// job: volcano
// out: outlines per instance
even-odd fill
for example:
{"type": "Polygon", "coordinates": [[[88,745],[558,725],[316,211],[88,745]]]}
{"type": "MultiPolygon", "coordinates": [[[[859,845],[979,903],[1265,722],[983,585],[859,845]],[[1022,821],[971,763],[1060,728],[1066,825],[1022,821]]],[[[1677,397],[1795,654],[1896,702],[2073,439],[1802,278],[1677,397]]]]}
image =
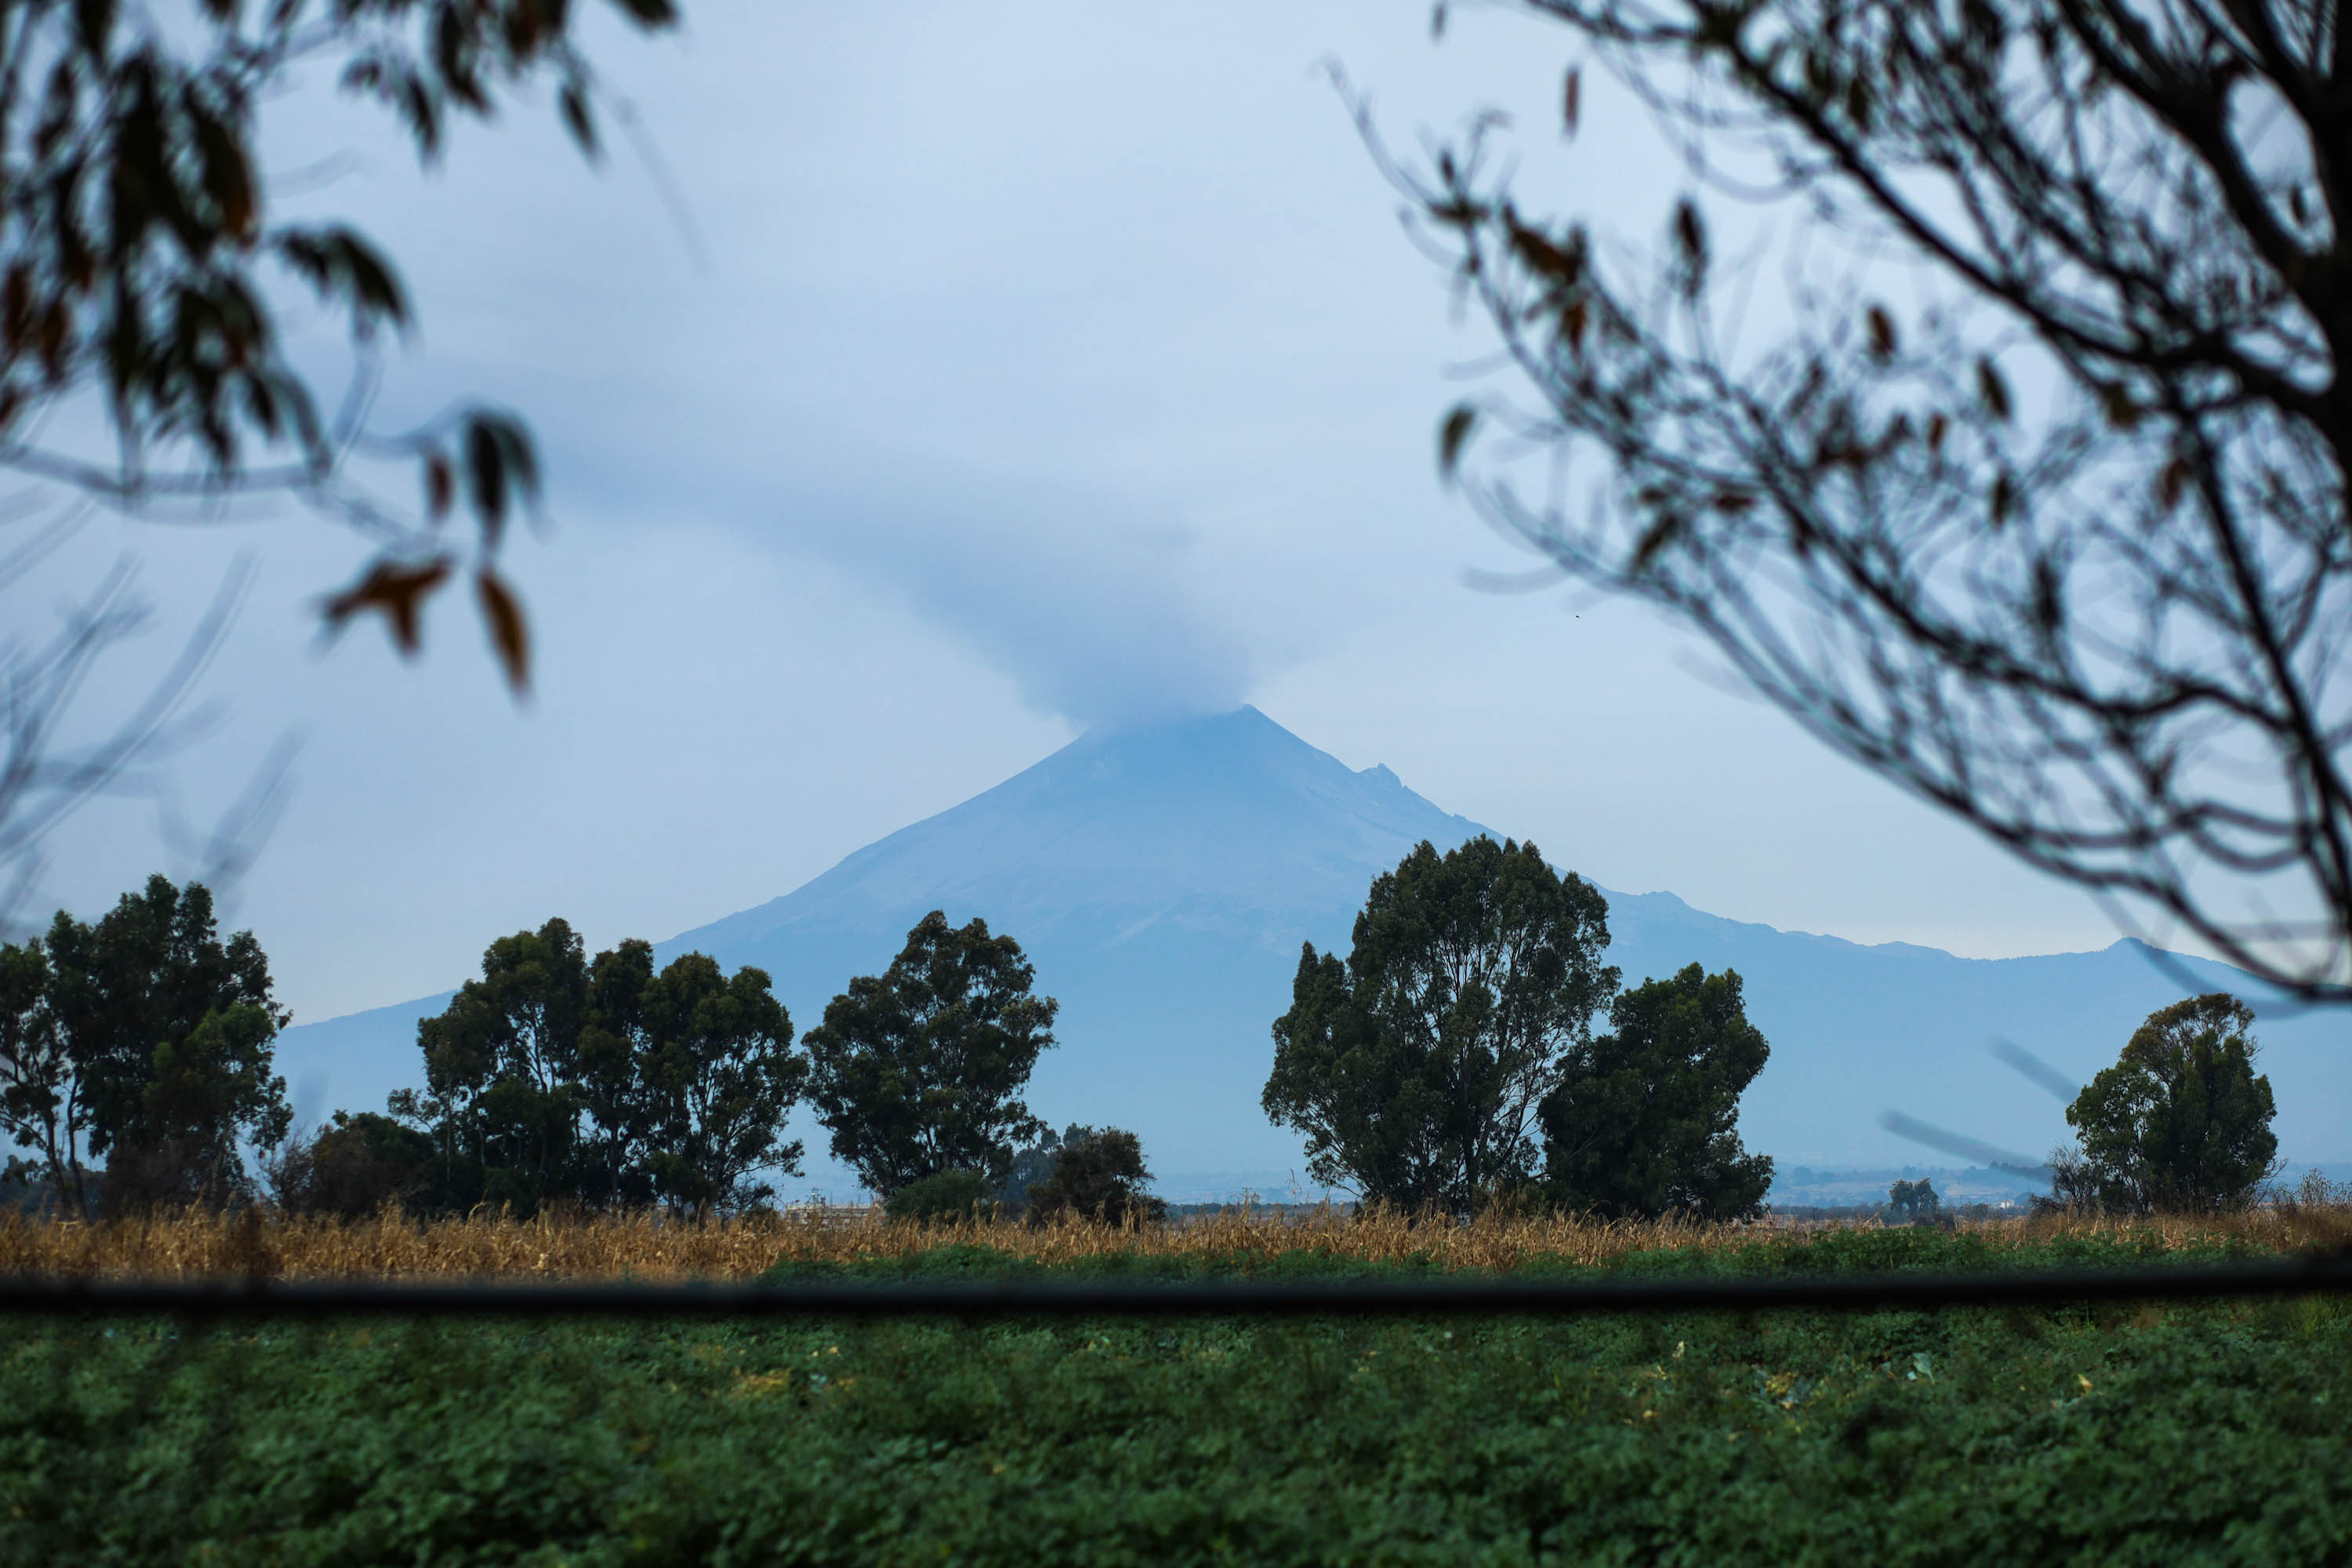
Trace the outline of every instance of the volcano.
{"type": "MultiPolygon", "coordinates": [[[[1370,881],[1423,839],[1445,850],[1487,829],[1423,799],[1383,765],[1354,771],[1250,707],[1225,714],[1082,737],[998,786],[866,847],[794,891],[658,943],[662,959],[693,950],[769,971],[798,1028],[809,1028],[852,974],[879,973],[929,910],[1018,938],[1062,1012],[1027,1096],[1040,1116],[1134,1129],[1171,1196],[1223,1196],[1241,1187],[1278,1188],[1304,1168],[1298,1140],[1268,1123],[1258,1103],[1302,942],[1343,951],[1370,881]]],[[[2000,1065],[1992,1042],[2014,1041],[2077,1083],[2107,1064],[2147,1012],[2199,990],[2235,990],[2262,1008],[2260,986],[2237,970],[2122,941],[2098,952],[1982,961],[1905,943],[1865,944],[1709,916],[1670,894],[1605,891],[1615,963],[1630,985],[1695,963],[1742,974],[1749,1015],[1772,1044],[1771,1060],[1743,1102],[1743,1139],[1789,1166],[1950,1165],[1881,1125],[1892,1109],[2035,1159],[2066,1134],[2061,1102],[2000,1065]]],[[[2342,1014],[2272,1009],[2258,1030],[2279,1103],[2282,1152],[2303,1163],[2352,1159],[2352,1047],[2342,1014]]],[[[420,1077],[414,1021],[446,1005],[446,994],[287,1031],[279,1058],[299,1099],[357,1109],[420,1077]]],[[[803,1128],[816,1184],[846,1189],[814,1126],[803,1128]]],[[[1543,844],[1553,865],[1575,868],[1579,845],[1543,844]]]]}

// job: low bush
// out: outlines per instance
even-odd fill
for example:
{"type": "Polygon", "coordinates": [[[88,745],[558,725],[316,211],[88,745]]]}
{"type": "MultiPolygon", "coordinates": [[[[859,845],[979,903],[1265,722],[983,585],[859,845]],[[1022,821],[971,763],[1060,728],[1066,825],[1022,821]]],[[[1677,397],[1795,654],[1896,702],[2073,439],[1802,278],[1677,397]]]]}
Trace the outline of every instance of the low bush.
{"type": "Polygon", "coordinates": [[[950,1170],[911,1183],[893,1193],[885,1205],[886,1215],[892,1219],[924,1224],[951,1223],[987,1214],[993,1204],[993,1189],[985,1176],[976,1172],[950,1170]]]}

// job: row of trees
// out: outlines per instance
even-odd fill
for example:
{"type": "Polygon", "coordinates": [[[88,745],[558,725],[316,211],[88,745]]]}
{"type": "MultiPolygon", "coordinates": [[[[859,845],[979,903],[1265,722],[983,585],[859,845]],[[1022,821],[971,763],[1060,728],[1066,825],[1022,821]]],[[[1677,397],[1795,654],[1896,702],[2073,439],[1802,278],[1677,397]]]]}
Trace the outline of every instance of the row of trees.
{"type": "Polygon", "coordinates": [[[341,1117],[297,1154],[283,1181],[295,1205],[352,1211],[392,1198],[432,1211],[501,1205],[527,1214],[554,1203],[602,1210],[657,1205],[695,1217],[762,1205],[774,1194],[768,1174],[798,1174],[804,1147],[783,1137],[792,1110],[805,1100],[831,1134],[831,1152],[883,1196],[948,1172],[1009,1175],[1021,1145],[1046,1131],[1018,1096],[1051,1034],[1055,1001],[1034,994],[1034,973],[1017,943],[976,920],[958,929],[934,910],[881,974],[855,977],[800,1043],[765,971],[747,966],[730,975],[708,954],[686,953],[656,971],[651,944],[633,939],[592,957],[563,920],[492,942],[480,976],[462,988],[445,1013],[418,1026],[427,1087],[394,1095],[389,1116],[341,1117]]]}
{"type": "Polygon", "coordinates": [[[1536,846],[1480,837],[1442,856],[1426,840],[1373,884],[1346,961],[1306,944],[1294,983],[1292,1008],[1275,1023],[1276,1058],[1262,1100],[1270,1117],[1305,1134],[1314,1179],[1403,1207],[1465,1213],[1489,1201],[1533,1201],[1615,1215],[1654,1215],[1671,1211],[1727,1217],[1759,1213],[1772,1162],[1744,1152],[1736,1131],[1738,1100],[1768,1059],[1769,1044],[1745,1016],[1739,975],[1691,965],[1672,977],[1621,991],[1619,972],[1601,962],[1609,942],[1605,899],[1580,876],[1553,872],[1536,846]],[[1611,1030],[1597,1036],[1592,1026],[1605,1007],[1611,1030]]]}
{"type": "MultiPolygon", "coordinates": [[[[1271,1117],[1306,1134],[1314,1178],[1402,1206],[1462,1212],[1496,1201],[1529,1202],[1614,1216],[1738,1217],[1760,1213],[1773,1163],[1744,1151],[1737,1131],[1738,1100],[1769,1059],[1769,1043],[1746,1016],[1738,973],[1709,974],[1698,964],[1627,990],[1601,961],[1608,943],[1605,900],[1579,876],[1553,872],[1534,845],[1480,837],[1442,856],[1426,841],[1373,884],[1348,958],[1304,948],[1288,1011],[1274,1026],[1276,1053],[1262,1101],[1271,1117]]],[[[2216,992],[2155,1011],[2066,1110],[2079,1144],[2053,1152],[2053,1203],[2115,1212],[2210,1212],[2252,1202],[2278,1171],[2272,1086],[2256,1070],[2252,1010],[2236,996],[2216,992]]],[[[1890,1194],[1897,1210],[1933,1215],[1937,1201],[1925,1183],[1890,1194]]]]}
{"type": "Polygon", "coordinates": [[[791,1110],[805,1099],[831,1134],[831,1151],[883,1196],[947,1173],[965,1173],[1001,1187],[1021,1164],[1049,1204],[1101,1185],[1084,1173],[1104,1161],[1142,1175],[1133,1134],[1076,1128],[1056,1140],[1019,1098],[1057,1012],[1015,940],[931,913],[882,974],[854,978],[801,1044],[766,973],[688,952],[657,968],[650,943],[632,939],[593,956],[564,920],[497,940],[445,1013],[419,1023],[425,1089],[396,1091],[384,1112],[339,1112],[313,1133],[296,1135],[273,1045],[289,1015],[274,1001],[267,960],[250,931],[220,938],[208,889],[157,877],[92,925],[60,912],[45,938],[0,948],[0,1129],[21,1151],[7,1166],[8,1185],[77,1215],[268,1197],[293,1212],[368,1213],[388,1200],[427,1212],[505,1205],[526,1214],[555,1203],[604,1210],[657,1205],[693,1216],[757,1205],[773,1195],[764,1175],[798,1173],[803,1146],[783,1137],[791,1110]]]}
{"type": "MultiPolygon", "coordinates": [[[[782,1134],[803,1099],[830,1134],[831,1151],[898,1212],[937,1215],[993,1204],[1118,1219],[1160,1213],[1134,1134],[1076,1125],[1055,1135],[1020,1098],[1058,1013],[1015,940],[929,913],[882,974],[855,977],[800,1044],[765,973],[688,952],[656,969],[651,944],[633,939],[593,956],[563,920],[496,941],[446,1012],[418,1026],[426,1087],[297,1138],[271,1048],[286,1017],[251,932],[220,938],[207,889],[158,877],[93,924],[58,913],[46,938],[0,948],[0,1128],[21,1150],[7,1173],[76,1215],[268,1195],[291,1211],[362,1213],[392,1200],[420,1210],[662,1207],[695,1218],[766,1203],[770,1173],[797,1173],[803,1148],[782,1134]]],[[[1272,1118],[1306,1134],[1314,1179],[1409,1209],[1463,1213],[1498,1200],[1629,1216],[1759,1213],[1773,1165],[1740,1145],[1737,1104],[1769,1058],[1769,1044],[1745,1016],[1740,977],[1696,965],[1627,990],[1600,960],[1608,943],[1605,900],[1579,876],[1553,872],[1534,845],[1478,837],[1441,857],[1426,841],[1373,883],[1347,960],[1304,948],[1262,1101],[1272,1118]]],[[[2274,1105],[2242,1000],[2213,993],[2158,1011],[2067,1110],[2081,1144],[2053,1155],[2054,1201],[2120,1210],[2198,1210],[2242,1205],[2275,1173],[2274,1105]]]]}
{"type": "MultiPolygon", "coordinates": [[[[392,1119],[424,1133],[431,1152],[394,1195],[434,1210],[509,1205],[526,1213],[559,1200],[598,1208],[659,1205],[695,1215],[758,1199],[753,1172],[795,1163],[801,1149],[780,1142],[783,1121],[807,1081],[807,1063],[791,1050],[792,1026],[762,971],[744,967],[730,976],[707,954],[687,953],[656,971],[650,942],[630,939],[589,959],[578,933],[560,918],[490,943],[479,978],[467,983],[444,1014],[419,1023],[426,1089],[394,1094],[392,1119]]],[[[372,1126],[373,1152],[383,1152],[391,1136],[372,1126]]]]}

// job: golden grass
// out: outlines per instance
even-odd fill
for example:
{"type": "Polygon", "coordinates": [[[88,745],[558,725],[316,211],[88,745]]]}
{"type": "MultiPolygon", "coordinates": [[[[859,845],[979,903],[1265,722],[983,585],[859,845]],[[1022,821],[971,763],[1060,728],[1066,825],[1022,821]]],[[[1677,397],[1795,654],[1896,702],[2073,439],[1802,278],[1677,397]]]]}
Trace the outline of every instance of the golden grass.
{"type": "MultiPolygon", "coordinates": [[[[1155,1257],[1267,1258],[1301,1249],[1371,1262],[1425,1256],[1447,1268],[1509,1270],[1534,1258],[1602,1264],[1640,1249],[1794,1245],[1816,1226],[1606,1222],[1584,1217],[1490,1215],[1465,1225],[1418,1222],[1391,1212],[1356,1217],[1337,1209],[1280,1212],[1242,1208],[1172,1225],[1121,1228],[1069,1219],[1037,1229],[983,1221],[929,1227],[887,1221],[869,1211],[808,1211],[694,1226],[649,1215],[518,1219],[484,1214],[464,1218],[414,1219],[394,1213],[359,1221],[202,1213],[87,1223],[0,1216],[0,1275],[159,1280],[240,1279],[345,1279],[742,1280],[784,1259],[846,1261],[898,1256],[950,1244],[980,1245],[1022,1259],[1047,1264],[1118,1252],[1155,1257]]],[[[2061,1234],[2152,1236],[2168,1250],[2227,1236],[2278,1248],[2352,1246],[2352,1206],[2290,1204],[2227,1216],[2116,1220],[2080,1217],[1964,1222],[1999,1246],[2026,1246],[2061,1234]]]]}

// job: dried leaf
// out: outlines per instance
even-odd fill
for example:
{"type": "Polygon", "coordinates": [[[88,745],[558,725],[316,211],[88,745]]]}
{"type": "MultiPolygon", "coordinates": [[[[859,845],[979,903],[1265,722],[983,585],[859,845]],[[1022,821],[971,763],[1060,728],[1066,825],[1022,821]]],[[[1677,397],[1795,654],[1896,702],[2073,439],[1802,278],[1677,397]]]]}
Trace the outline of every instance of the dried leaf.
{"type": "Polygon", "coordinates": [[[2121,431],[2130,431],[2139,425],[2141,411],[2127,390],[2121,383],[2106,383],[2099,387],[2098,394],[2105,418],[2111,426],[2121,431]]]}
{"type": "Polygon", "coordinates": [[[1856,74],[1848,80],[1845,96],[1845,112],[1857,128],[1867,132],[1870,126],[1874,105],[1874,97],[1866,80],[1862,75],[1856,74]]]}
{"type": "Polygon", "coordinates": [[[382,613],[396,646],[405,655],[414,655],[421,646],[421,610],[423,602],[446,580],[452,569],[447,556],[438,556],[420,564],[411,565],[383,559],[374,563],[356,584],[323,603],[322,615],[329,626],[336,630],[356,615],[368,612],[382,613]]]}
{"type": "Polygon", "coordinates": [[[115,0],[75,0],[76,23],[81,48],[91,56],[103,59],[108,53],[116,11],[115,0]]]}
{"type": "Polygon", "coordinates": [[[2178,507],[2188,487],[2192,471],[2187,458],[2176,458],[2160,470],[2155,486],[2157,500],[2161,513],[2168,515],[2178,507]]]}
{"type": "Polygon", "coordinates": [[[494,571],[485,565],[477,574],[478,597],[491,640],[511,688],[519,694],[529,690],[529,640],[525,616],[512,591],[494,571]]]}
{"type": "Polygon", "coordinates": [[[536,456],[528,431],[512,416],[488,411],[477,411],[467,416],[463,437],[465,471],[468,498],[481,521],[485,540],[493,550],[497,547],[511,504],[519,497],[527,500],[538,494],[539,481],[536,456]]]}
{"type": "Polygon", "coordinates": [[[1866,310],[1865,321],[1871,353],[1874,357],[1883,362],[1891,358],[1897,348],[1895,330],[1891,318],[1883,307],[1873,305],[1866,310]]]}
{"type": "Polygon", "coordinates": [[[2011,407],[2009,392],[2005,382],[1990,359],[1979,357],[1977,367],[1979,395],[1987,408],[1996,419],[2005,422],[2009,419],[2011,407]]]}
{"type": "Polygon", "coordinates": [[[1450,410],[1441,426],[1439,447],[1439,463],[1441,477],[1450,481],[1456,472],[1462,452],[1475,426],[1477,416],[1475,409],[1468,404],[1462,404],[1450,410]]]}
{"type": "Polygon", "coordinates": [[[2036,557],[2033,567],[2034,591],[2032,613],[2038,627],[2047,636],[2054,637],[2062,628],[2065,619],[2062,585],[2057,569],[2050,558],[2045,555],[2036,557]]]}
{"type": "Polygon", "coordinates": [[[579,82],[566,82],[559,94],[559,110],[569,132],[579,147],[593,159],[600,150],[593,119],[587,97],[579,82]]]}
{"type": "Polygon", "coordinates": [[[455,481],[452,467],[445,454],[436,451],[428,455],[425,460],[425,479],[429,521],[437,524],[446,518],[453,502],[455,481]]]}
{"type": "Polygon", "coordinates": [[[1707,241],[1704,222],[1695,203],[1685,197],[1677,205],[1674,220],[1675,237],[1678,254],[1684,270],[1683,288],[1686,295],[1695,297],[1703,286],[1708,262],[1707,241]]]}
{"type": "Polygon", "coordinates": [[[1563,92],[1563,116],[1564,134],[1572,138],[1579,129],[1580,104],[1580,67],[1571,67],[1566,73],[1563,92]]]}
{"type": "Polygon", "coordinates": [[[20,260],[8,269],[4,283],[0,283],[0,344],[4,344],[7,356],[13,359],[20,351],[29,333],[32,318],[30,270],[26,263],[20,260]]]}
{"type": "Polygon", "coordinates": [[[1927,426],[1927,440],[1930,453],[1939,456],[1948,432],[1950,423],[1947,416],[1938,411],[1930,416],[1927,426]]]}
{"type": "Polygon", "coordinates": [[[1669,512],[1660,516],[1649,526],[1637,544],[1632,565],[1635,573],[1647,569],[1659,555],[1680,536],[1685,526],[1685,520],[1677,513],[1669,512]]]}
{"type": "Polygon", "coordinates": [[[188,106],[200,157],[204,190],[219,212],[223,233],[234,241],[250,241],[257,220],[257,201],[253,173],[246,150],[231,128],[193,100],[188,106]]]}

